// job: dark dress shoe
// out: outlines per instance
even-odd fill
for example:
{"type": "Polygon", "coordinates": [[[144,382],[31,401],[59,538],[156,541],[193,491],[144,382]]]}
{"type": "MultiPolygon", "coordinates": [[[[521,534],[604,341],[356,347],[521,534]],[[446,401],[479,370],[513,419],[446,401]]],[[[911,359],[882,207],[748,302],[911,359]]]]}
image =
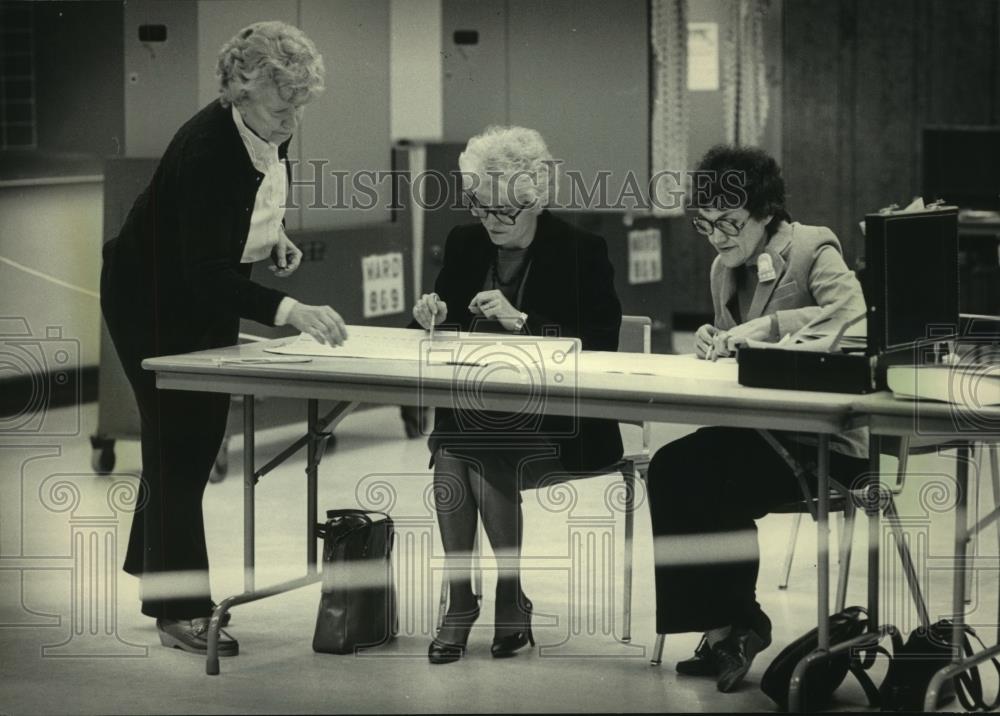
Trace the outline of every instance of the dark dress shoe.
{"type": "Polygon", "coordinates": [[[474,611],[466,612],[456,615],[446,615],[443,623],[428,649],[428,657],[431,664],[443,664],[452,663],[461,659],[465,652],[469,634],[474,623],[478,619],[479,611],[477,606],[474,611]],[[447,638],[442,638],[442,633],[448,632],[447,638]]]}
{"type": "Polygon", "coordinates": [[[717,676],[719,672],[719,666],[712,648],[709,644],[707,638],[704,634],[692,658],[678,662],[675,666],[677,673],[688,676],[717,676]]]}
{"type": "Polygon", "coordinates": [[[495,635],[491,647],[491,653],[494,658],[507,658],[515,655],[517,651],[529,643],[533,646],[535,645],[531,624],[532,606],[531,602],[526,602],[524,609],[526,616],[526,624],[514,632],[501,636],[495,635]]]}
{"type": "Polygon", "coordinates": [[[744,627],[733,627],[729,635],[723,640],[715,645],[713,649],[719,669],[717,687],[720,692],[729,693],[739,685],[749,670],[756,655],[771,645],[771,629],[770,622],[765,615],[766,625],[758,626],[757,630],[744,627]]]}
{"type": "MultiPolygon", "coordinates": [[[[161,645],[201,655],[206,655],[208,647],[207,635],[209,622],[209,618],[199,618],[191,620],[158,619],[157,624],[161,645]]],[[[225,632],[220,630],[218,645],[218,656],[234,656],[238,654],[239,648],[238,642],[225,632]]]]}

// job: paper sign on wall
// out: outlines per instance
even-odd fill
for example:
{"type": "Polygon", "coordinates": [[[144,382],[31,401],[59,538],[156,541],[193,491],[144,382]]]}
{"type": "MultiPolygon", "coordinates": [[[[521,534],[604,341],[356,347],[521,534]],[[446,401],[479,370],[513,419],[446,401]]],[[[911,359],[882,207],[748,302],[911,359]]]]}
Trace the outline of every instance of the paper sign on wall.
{"type": "Polygon", "coordinates": [[[363,286],[363,317],[369,318],[400,313],[404,311],[404,289],[402,252],[389,253],[365,256],[362,260],[363,286]]]}
{"type": "Polygon", "coordinates": [[[662,243],[660,230],[656,228],[629,231],[628,236],[629,285],[658,282],[662,279],[662,243]]]}

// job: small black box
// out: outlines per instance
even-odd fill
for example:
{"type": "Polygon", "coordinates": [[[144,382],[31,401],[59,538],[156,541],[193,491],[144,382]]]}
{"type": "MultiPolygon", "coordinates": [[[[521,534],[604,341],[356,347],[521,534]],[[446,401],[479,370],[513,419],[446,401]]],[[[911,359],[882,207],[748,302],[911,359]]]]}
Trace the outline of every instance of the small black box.
{"type": "Polygon", "coordinates": [[[738,381],[741,385],[752,387],[862,394],[875,392],[874,371],[874,358],[858,353],[831,353],[775,348],[739,347],[738,352],[738,381]]]}

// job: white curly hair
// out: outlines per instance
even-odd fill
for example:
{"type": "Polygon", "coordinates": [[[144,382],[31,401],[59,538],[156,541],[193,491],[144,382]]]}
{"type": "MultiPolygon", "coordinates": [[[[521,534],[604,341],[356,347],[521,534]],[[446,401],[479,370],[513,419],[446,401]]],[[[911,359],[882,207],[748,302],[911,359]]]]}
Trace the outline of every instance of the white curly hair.
{"type": "Polygon", "coordinates": [[[473,191],[480,186],[489,185],[493,179],[497,180],[490,188],[495,198],[507,198],[507,203],[542,208],[548,205],[556,193],[556,179],[555,162],[542,136],[535,130],[518,126],[491,126],[470,139],[458,160],[464,190],[473,191]]]}
{"type": "Polygon", "coordinates": [[[243,103],[251,89],[264,87],[269,82],[275,86],[280,97],[288,102],[305,103],[324,91],[325,71],[323,60],[314,43],[297,27],[278,21],[264,21],[249,25],[224,44],[218,55],[216,73],[219,79],[221,100],[224,106],[243,103]]]}

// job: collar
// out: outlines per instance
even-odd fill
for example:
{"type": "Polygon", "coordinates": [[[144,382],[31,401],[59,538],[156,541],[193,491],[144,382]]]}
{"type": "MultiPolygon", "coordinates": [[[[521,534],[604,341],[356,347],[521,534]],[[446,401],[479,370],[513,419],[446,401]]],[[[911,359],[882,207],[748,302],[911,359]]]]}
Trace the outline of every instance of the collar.
{"type": "MultiPolygon", "coordinates": [[[[744,322],[761,316],[774,290],[780,281],[787,267],[786,257],[790,248],[794,232],[792,225],[787,222],[782,222],[779,226],[778,230],[768,241],[760,255],[769,255],[774,271],[774,279],[764,282],[758,281],[749,309],[743,318],[744,322]]],[[[722,297],[722,304],[730,314],[730,318],[735,325],[735,319],[731,314],[728,307],[735,295],[737,288],[735,269],[726,269],[723,274],[722,297]]]]}
{"type": "Polygon", "coordinates": [[[234,103],[231,107],[232,116],[240,137],[251,159],[254,164],[266,164],[277,158],[278,146],[261,138],[248,127],[234,103]]]}

